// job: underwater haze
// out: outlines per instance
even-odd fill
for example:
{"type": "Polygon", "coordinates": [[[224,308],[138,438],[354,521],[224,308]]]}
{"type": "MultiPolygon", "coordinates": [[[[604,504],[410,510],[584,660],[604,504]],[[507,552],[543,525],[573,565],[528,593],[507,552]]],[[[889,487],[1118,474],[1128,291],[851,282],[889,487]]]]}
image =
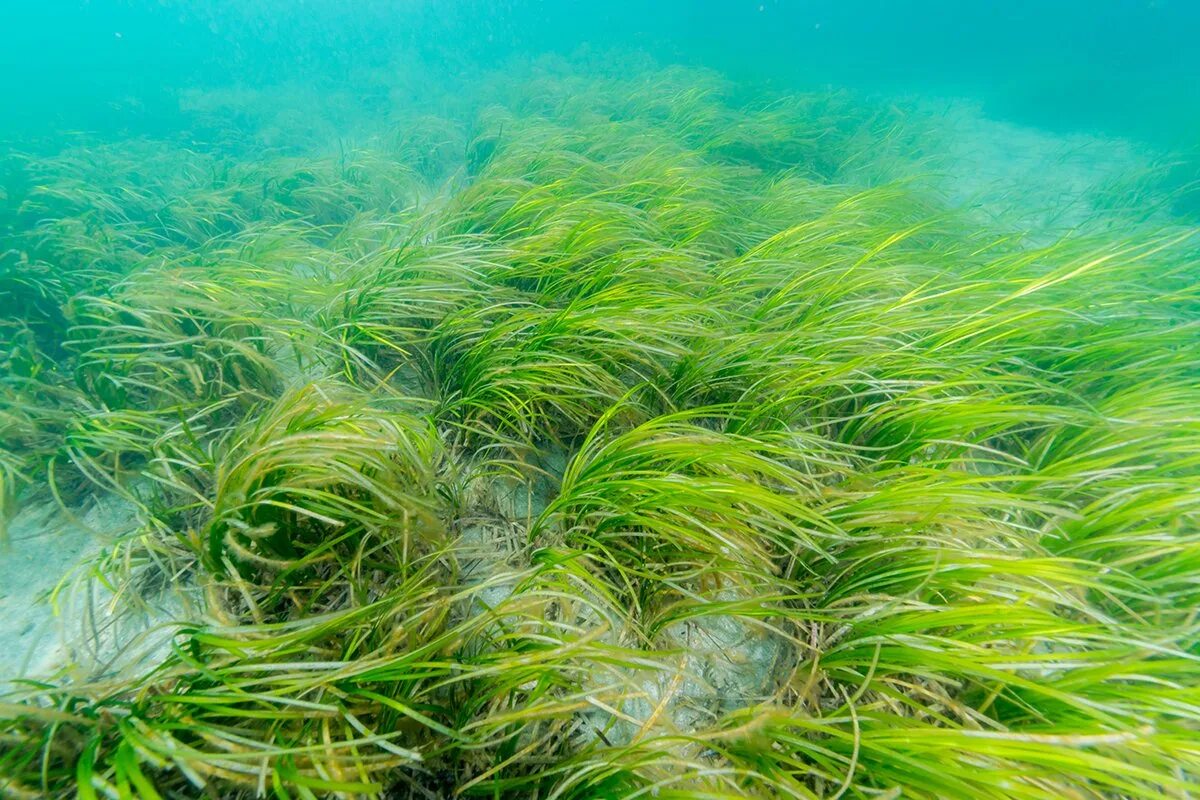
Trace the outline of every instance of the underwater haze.
{"type": "Polygon", "coordinates": [[[1179,0],[784,0],[567,2],[563,0],[8,0],[0,10],[0,707],[0,796],[19,798],[323,798],[549,800],[788,798],[795,800],[1151,800],[1200,796],[1200,47],[1200,5],[1179,0]]]}
{"type": "Polygon", "coordinates": [[[151,2],[138,0],[12,0],[0,13],[7,41],[0,54],[7,123],[40,135],[56,130],[113,126],[132,131],[179,127],[173,93],[181,89],[293,80],[351,87],[351,75],[370,68],[488,69],[510,58],[572,52],[578,48],[635,48],[666,62],[711,67],[737,78],[768,82],[781,87],[850,86],[876,91],[951,94],[977,98],[995,115],[1057,130],[1098,130],[1194,146],[1200,133],[1200,6],[1179,0],[983,0],[966,4],[955,0],[809,0],[616,2],[357,0],[151,2]]]}

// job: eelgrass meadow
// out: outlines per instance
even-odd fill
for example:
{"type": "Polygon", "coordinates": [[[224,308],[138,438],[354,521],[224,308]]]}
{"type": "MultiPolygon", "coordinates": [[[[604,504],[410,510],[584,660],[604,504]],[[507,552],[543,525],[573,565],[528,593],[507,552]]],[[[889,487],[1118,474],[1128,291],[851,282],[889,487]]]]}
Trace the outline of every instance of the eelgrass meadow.
{"type": "Polygon", "coordinates": [[[78,517],[97,503],[125,503],[132,524],[106,534],[86,565],[63,581],[104,586],[110,618],[172,596],[150,657],[72,662],[10,684],[0,706],[0,793],[17,798],[772,798],[1186,798],[1200,795],[1200,239],[1170,165],[1084,197],[1076,223],[1035,227],[949,202],[940,186],[936,121],[913,109],[837,92],[783,92],[736,84],[702,69],[641,66],[602,54],[586,64],[555,60],[497,72],[475,94],[381,116],[330,148],[337,99],[289,116],[273,114],[270,92],[190,97],[197,129],[179,137],[92,138],[7,152],[1,201],[0,479],[6,520],[31,504],[53,504],[78,517]]]}

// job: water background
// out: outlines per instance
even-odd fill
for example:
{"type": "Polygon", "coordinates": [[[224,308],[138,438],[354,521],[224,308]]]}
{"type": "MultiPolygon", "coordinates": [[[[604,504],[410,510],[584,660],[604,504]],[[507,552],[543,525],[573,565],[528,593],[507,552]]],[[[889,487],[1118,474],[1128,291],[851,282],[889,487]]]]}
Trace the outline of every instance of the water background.
{"type": "Polygon", "coordinates": [[[439,75],[449,80],[502,64],[507,58],[590,49],[637,48],[664,62],[714,67],[732,77],[787,87],[848,86],[879,92],[962,96],[978,100],[991,116],[1062,132],[1101,132],[1183,149],[1200,141],[1200,3],[1168,0],[660,0],[656,2],[573,2],[566,0],[126,0],[7,0],[0,9],[0,93],[4,100],[0,134],[11,140],[78,130],[162,134],[179,128],[177,90],[296,81],[355,90],[355,75],[366,69],[421,69],[428,92],[440,91],[439,75]]]}

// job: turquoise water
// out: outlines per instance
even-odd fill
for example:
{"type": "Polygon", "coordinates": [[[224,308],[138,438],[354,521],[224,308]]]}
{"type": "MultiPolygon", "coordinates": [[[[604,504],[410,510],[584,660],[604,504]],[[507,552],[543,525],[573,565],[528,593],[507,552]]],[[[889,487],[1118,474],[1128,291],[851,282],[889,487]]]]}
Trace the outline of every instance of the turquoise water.
{"type": "MultiPolygon", "coordinates": [[[[2,9],[6,43],[0,55],[0,84],[7,98],[3,126],[19,124],[26,133],[114,126],[150,131],[177,128],[171,93],[180,88],[300,80],[355,88],[346,78],[359,69],[416,63],[438,74],[494,65],[498,59],[592,48],[638,48],[664,61],[715,67],[731,75],[789,86],[850,85],[876,90],[963,95],[980,99],[997,115],[1059,130],[1099,130],[1194,146],[1200,129],[1200,57],[1194,44],[1200,32],[1200,11],[1193,4],[1169,0],[987,1],[788,0],[632,3],[510,2],[421,2],[414,0],[271,2],[140,2],[52,0],[39,5],[15,0],[2,9]]],[[[437,92],[436,76],[425,90],[437,92]]]]}

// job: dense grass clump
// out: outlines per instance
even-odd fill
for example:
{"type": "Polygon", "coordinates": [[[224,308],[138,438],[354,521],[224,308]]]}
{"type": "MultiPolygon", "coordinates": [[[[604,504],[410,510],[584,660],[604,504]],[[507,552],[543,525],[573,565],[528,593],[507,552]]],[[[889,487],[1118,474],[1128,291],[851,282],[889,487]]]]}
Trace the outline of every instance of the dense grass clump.
{"type": "Polygon", "coordinates": [[[130,602],[169,590],[183,599],[173,635],[155,663],[112,669],[83,664],[13,686],[0,706],[0,788],[12,797],[795,798],[1185,798],[1200,790],[1200,363],[1196,244],[1181,218],[1112,209],[1067,237],[983,224],[916,179],[933,144],[932,123],[840,96],[763,97],[694,71],[613,72],[546,65],[484,86],[484,102],[447,104],[447,117],[402,108],[332,156],[314,139],[276,148],[252,142],[267,126],[260,96],[204,147],[146,140],[94,143],[16,160],[2,206],[9,242],[0,261],[0,514],[51,498],[73,509],[116,494],[136,506],[139,524],[107,544],[88,574],[130,602]]]}

